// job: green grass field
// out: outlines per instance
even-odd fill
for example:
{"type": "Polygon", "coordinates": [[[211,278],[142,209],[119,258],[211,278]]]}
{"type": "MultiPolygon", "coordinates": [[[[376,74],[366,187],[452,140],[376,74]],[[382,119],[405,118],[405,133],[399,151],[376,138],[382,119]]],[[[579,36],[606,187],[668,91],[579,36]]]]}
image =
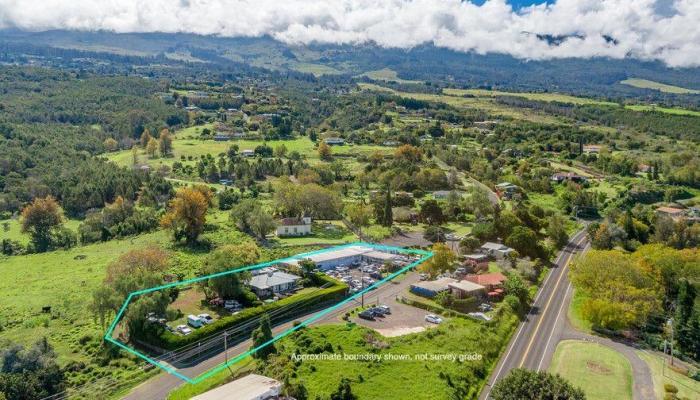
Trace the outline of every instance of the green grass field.
{"type": "Polygon", "coordinates": [[[657,112],[675,115],[689,116],[700,117],[700,111],[689,110],[678,108],[661,107],[652,105],[627,105],[626,108],[634,111],[643,112],[657,112]]]}
{"type": "MultiPolygon", "coordinates": [[[[336,389],[342,377],[350,378],[353,393],[360,399],[400,400],[409,398],[433,400],[440,400],[456,396],[455,390],[445,383],[447,379],[459,386],[463,386],[465,391],[459,398],[477,398],[485,379],[478,376],[488,376],[517,323],[516,317],[506,314],[503,320],[489,325],[461,318],[452,318],[435,328],[424,332],[386,339],[369,329],[355,325],[339,324],[320,326],[302,330],[283,339],[275,344],[281,356],[280,365],[284,365],[292,354],[309,354],[311,350],[305,347],[310,343],[316,348],[339,355],[375,354],[384,359],[380,361],[348,360],[307,360],[299,363],[292,377],[292,382],[303,382],[311,398],[326,398],[336,389]],[[482,354],[483,360],[457,362],[448,360],[420,359],[422,355],[465,354],[482,354]],[[400,360],[386,358],[392,356],[404,358],[400,360]]],[[[194,387],[178,389],[170,394],[169,400],[180,400],[198,394],[230,379],[231,373],[222,371],[194,387]]]]}
{"type": "Polygon", "coordinates": [[[583,389],[588,400],[605,400],[612,399],[621,400],[632,399],[632,370],[629,361],[623,356],[614,350],[599,344],[573,340],[567,340],[559,343],[555,352],[550,368],[550,372],[559,374],[568,380],[574,385],[583,389]]]}
{"type": "Polygon", "coordinates": [[[700,94],[700,90],[689,89],[677,86],[669,85],[657,82],[644,79],[630,78],[632,79],[627,79],[620,82],[622,84],[639,88],[646,89],[651,89],[656,90],[667,93],[682,94],[700,94]]]}
{"type": "Polygon", "coordinates": [[[361,83],[357,83],[361,89],[391,93],[400,96],[419,100],[436,102],[448,104],[458,108],[469,108],[482,110],[492,115],[536,122],[557,124],[561,122],[558,118],[532,111],[523,111],[510,107],[496,103],[493,97],[465,97],[442,94],[417,93],[401,92],[375,84],[361,83]]]}
{"type": "Polygon", "coordinates": [[[283,246],[297,246],[319,244],[340,244],[352,242],[359,240],[358,237],[346,228],[341,221],[325,221],[321,222],[315,221],[312,227],[312,234],[307,236],[297,237],[285,237],[272,239],[271,242],[283,246]]]}
{"type": "Polygon", "coordinates": [[[389,68],[385,68],[379,70],[369,71],[362,74],[359,76],[365,76],[373,80],[384,81],[393,81],[398,83],[407,84],[413,84],[422,83],[421,81],[411,80],[406,80],[399,78],[397,72],[389,68]]]}
{"type": "Polygon", "coordinates": [[[522,97],[530,100],[550,102],[557,102],[581,105],[591,105],[589,104],[600,105],[617,106],[617,103],[597,100],[583,97],[579,97],[557,93],[538,93],[516,92],[509,92],[478,89],[451,89],[443,89],[443,93],[452,96],[462,96],[469,95],[479,97],[486,97],[507,96],[522,97]]]}
{"type": "Polygon", "coordinates": [[[304,73],[310,73],[317,77],[324,75],[333,75],[340,74],[343,72],[331,67],[326,65],[303,62],[300,62],[292,64],[292,69],[304,73]]]}
{"type": "MultiPolygon", "coordinates": [[[[16,241],[26,246],[30,240],[30,236],[21,232],[21,225],[19,219],[11,219],[0,221],[0,240],[4,239],[8,239],[16,241]]],[[[65,227],[77,233],[77,230],[81,222],[80,220],[72,219],[67,219],[64,224],[65,227]]]]}
{"type": "Polygon", "coordinates": [[[644,361],[645,361],[651,370],[655,393],[658,398],[663,398],[665,392],[664,385],[669,384],[675,386],[678,390],[677,397],[682,398],[695,399],[700,398],[700,382],[693,379],[670,368],[669,369],[668,360],[659,355],[643,351],[636,351],[637,355],[644,361]]]}

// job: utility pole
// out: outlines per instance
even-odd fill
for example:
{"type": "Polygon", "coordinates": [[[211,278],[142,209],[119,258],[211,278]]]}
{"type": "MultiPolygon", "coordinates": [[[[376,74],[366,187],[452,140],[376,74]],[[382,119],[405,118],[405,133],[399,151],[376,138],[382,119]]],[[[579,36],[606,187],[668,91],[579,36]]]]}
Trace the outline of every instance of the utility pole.
{"type": "Polygon", "coordinates": [[[670,365],[673,365],[673,345],[674,335],[673,318],[669,318],[667,322],[667,324],[670,329],[670,365]]]}

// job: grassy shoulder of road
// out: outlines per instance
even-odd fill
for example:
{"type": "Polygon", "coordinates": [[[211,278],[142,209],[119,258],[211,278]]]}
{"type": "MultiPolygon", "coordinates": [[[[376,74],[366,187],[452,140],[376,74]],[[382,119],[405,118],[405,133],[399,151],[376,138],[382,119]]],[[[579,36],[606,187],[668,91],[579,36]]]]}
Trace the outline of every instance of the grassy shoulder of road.
{"type": "Polygon", "coordinates": [[[696,90],[672,85],[665,84],[649,80],[636,78],[630,78],[620,82],[621,84],[630,86],[638,88],[647,89],[657,90],[665,93],[684,94],[700,94],[700,90],[696,90]]]}
{"type": "Polygon", "coordinates": [[[666,359],[659,355],[637,349],[636,354],[648,365],[652,375],[655,393],[658,398],[662,398],[665,394],[665,385],[673,385],[678,389],[677,398],[686,398],[691,399],[696,398],[700,398],[700,381],[697,381],[669,367],[666,359]]]}
{"type": "Polygon", "coordinates": [[[166,400],[186,400],[217,387],[230,382],[246,374],[254,371],[256,364],[253,358],[246,358],[240,362],[220,371],[213,375],[195,384],[184,384],[169,393],[166,400]]]}
{"type": "Polygon", "coordinates": [[[588,297],[579,289],[573,289],[572,299],[567,312],[567,316],[571,325],[576,329],[583,332],[590,333],[592,332],[592,324],[583,317],[583,306],[588,297]]]}
{"type": "Polygon", "coordinates": [[[603,400],[612,399],[621,400],[632,399],[632,369],[630,363],[625,357],[614,350],[600,344],[574,340],[566,340],[559,343],[556,349],[550,368],[550,372],[559,374],[584,391],[588,400],[603,400]]]}

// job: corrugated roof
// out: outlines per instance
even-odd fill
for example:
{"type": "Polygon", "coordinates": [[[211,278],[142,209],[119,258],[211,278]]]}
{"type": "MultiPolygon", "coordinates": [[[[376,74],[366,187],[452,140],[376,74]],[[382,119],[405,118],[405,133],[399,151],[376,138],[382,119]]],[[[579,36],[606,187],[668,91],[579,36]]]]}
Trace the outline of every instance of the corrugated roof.
{"type": "Polygon", "coordinates": [[[302,279],[298,276],[280,271],[275,271],[277,272],[256,275],[251,278],[249,285],[261,289],[266,289],[275,286],[283,284],[291,283],[300,279],[302,279]]]}
{"type": "Polygon", "coordinates": [[[455,288],[468,293],[485,290],[485,287],[477,283],[472,282],[467,280],[463,280],[458,282],[450,283],[448,286],[451,288],[455,288]]]}
{"type": "Polygon", "coordinates": [[[464,278],[467,280],[485,286],[502,284],[501,283],[507,279],[502,273],[498,272],[494,273],[491,273],[475,275],[469,275],[464,278]]]}
{"type": "Polygon", "coordinates": [[[279,395],[281,390],[281,383],[275,379],[255,374],[251,374],[244,377],[223,385],[192,398],[192,400],[254,400],[273,397],[279,395]]]}

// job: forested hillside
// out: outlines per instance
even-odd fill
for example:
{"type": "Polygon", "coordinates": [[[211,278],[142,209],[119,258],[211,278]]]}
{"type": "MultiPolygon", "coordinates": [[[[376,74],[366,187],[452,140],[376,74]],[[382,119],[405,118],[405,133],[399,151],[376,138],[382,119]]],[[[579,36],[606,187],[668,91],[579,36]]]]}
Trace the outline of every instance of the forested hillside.
{"type": "Polygon", "coordinates": [[[106,139],[116,140],[117,146],[129,144],[131,139],[139,137],[145,128],[158,132],[161,128],[186,123],[188,117],[186,113],[167,106],[154,95],[161,89],[159,85],[140,78],[77,76],[69,73],[30,68],[2,68],[0,72],[0,176],[0,212],[15,212],[34,197],[52,195],[61,201],[69,215],[80,215],[90,208],[101,207],[107,202],[112,202],[118,194],[133,200],[146,177],[126,169],[116,167],[92,156],[104,152],[106,139]]]}

